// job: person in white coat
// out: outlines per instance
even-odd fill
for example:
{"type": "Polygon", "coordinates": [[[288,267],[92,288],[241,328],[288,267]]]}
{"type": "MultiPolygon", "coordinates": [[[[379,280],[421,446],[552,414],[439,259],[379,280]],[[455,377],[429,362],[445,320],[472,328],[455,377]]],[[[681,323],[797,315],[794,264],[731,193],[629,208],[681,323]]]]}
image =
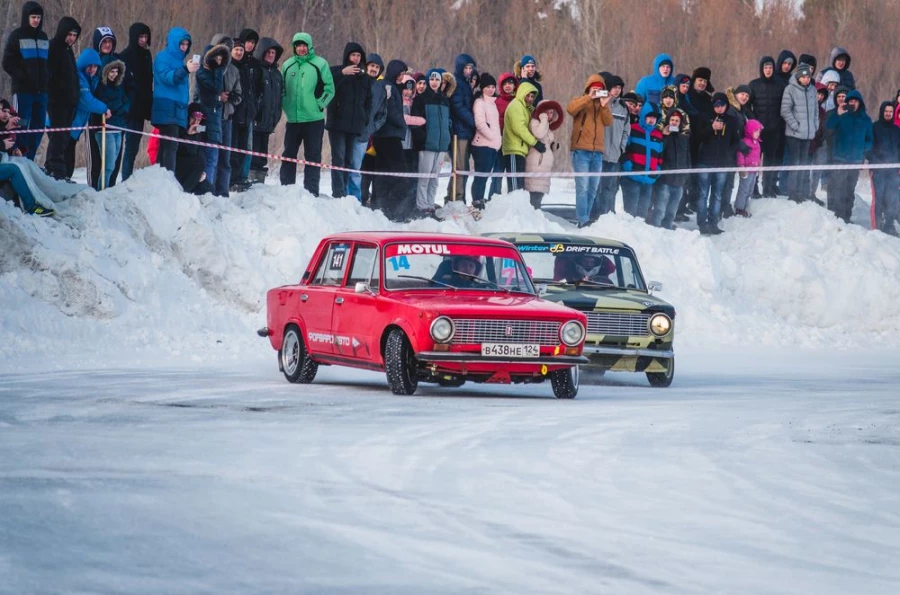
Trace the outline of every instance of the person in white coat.
{"type": "MultiPolygon", "coordinates": [[[[559,147],[553,132],[562,125],[565,113],[559,103],[545,100],[538,104],[532,115],[529,125],[529,131],[550,150],[541,152],[531,146],[526,157],[525,169],[526,173],[537,172],[552,172],[554,160],[554,153],[559,147]]],[[[543,177],[525,177],[524,189],[529,192],[531,204],[536,209],[540,209],[543,196],[550,191],[550,184],[551,180],[549,176],[543,177]]]]}

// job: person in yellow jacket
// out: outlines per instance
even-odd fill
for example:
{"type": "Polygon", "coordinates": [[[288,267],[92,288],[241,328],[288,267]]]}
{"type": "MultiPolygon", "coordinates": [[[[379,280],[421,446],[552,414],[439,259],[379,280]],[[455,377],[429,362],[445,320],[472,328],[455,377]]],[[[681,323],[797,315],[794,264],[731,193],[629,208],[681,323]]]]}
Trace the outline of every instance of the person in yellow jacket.
{"type": "MultiPolygon", "coordinates": [[[[528,82],[522,82],[517,90],[515,98],[509,103],[505,113],[501,149],[504,161],[504,171],[515,174],[525,172],[525,161],[529,150],[532,146],[540,153],[544,153],[548,148],[530,132],[529,125],[538,91],[535,86],[528,82]]],[[[507,182],[509,192],[524,189],[524,178],[518,177],[508,177],[507,182]]]]}
{"type": "MultiPolygon", "coordinates": [[[[608,106],[611,100],[603,78],[598,74],[592,74],[585,84],[583,94],[571,100],[567,106],[567,111],[573,119],[573,126],[570,147],[574,172],[583,172],[598,173],[602,172],[603,154],[605,150],[605,127],[613,125],[613,114],[608,106]]],[[[576,215],[579,227],[589,226],[591,209],[596,198],[600,177],[575,177],[576,187],[576,215]]]]}
{"type": "MultiPolygon", "coordinates": [[[[296,158],[301,144],[304,144],[304,160],[320,164],[325,124],[325,111],[335,94],[333,79],[328,62],[315,54],[312,38],[308,33],[301,32],[294,35],[292,42],[293,56],[284,62],[282,69],[284,87],[282,107],[287,119],[283,156],[292,159],[296,158]]],[[[304,172],[304,188],[314,196],[319,195],[320,166],[306,165],[304,172]]],[[[296,180],[296,164],[286,161],[281,164],[280,179],[282,185],[293,185],[296,180]]]]}

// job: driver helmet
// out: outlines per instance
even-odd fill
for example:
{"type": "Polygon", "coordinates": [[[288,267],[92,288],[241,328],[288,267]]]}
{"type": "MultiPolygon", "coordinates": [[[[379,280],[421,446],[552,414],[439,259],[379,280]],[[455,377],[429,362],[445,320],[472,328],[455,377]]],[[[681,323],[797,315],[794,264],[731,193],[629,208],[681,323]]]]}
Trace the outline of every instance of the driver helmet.
{"type": "Polygon", "coordinates": [[[479,258],[475,256],[463,255],[456,255],[451,258],[452,270],[458,272],[474,275],[480,275],[482,264],[479,258]]]}

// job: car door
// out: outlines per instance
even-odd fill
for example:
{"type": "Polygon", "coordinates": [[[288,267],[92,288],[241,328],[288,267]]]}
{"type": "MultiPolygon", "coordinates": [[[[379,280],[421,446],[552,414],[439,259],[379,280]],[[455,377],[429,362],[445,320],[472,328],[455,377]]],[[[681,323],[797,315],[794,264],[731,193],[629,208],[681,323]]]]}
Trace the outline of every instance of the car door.
{"type": "Polygon", "coordinates": [[[342,287],[335,291],[334,307],[332,311],[332,328],[335,336],[334,349],[335,355],[357,361],[373,361],[379,352],[380,329],[384,326],[378,313],[378,298],[380,274],[378,260],[378,250],[375,244],[356,243],[353,249],[349,273],[342,287]],[[371,291],[356,292],[356,283],[366,283],[371,291]]]}
{"type": "Polygon", "coordinates": [[[334,335],[331,325],[336,290],[342,285],[347,272],[352,242],[336,241],[330,243],[323,252],[323,256],[307,286],[301,288],[299,299],[301,303],[299,309],[306,327],[306,344],[312,354],[330,355],[334,353],[334,335]]]}

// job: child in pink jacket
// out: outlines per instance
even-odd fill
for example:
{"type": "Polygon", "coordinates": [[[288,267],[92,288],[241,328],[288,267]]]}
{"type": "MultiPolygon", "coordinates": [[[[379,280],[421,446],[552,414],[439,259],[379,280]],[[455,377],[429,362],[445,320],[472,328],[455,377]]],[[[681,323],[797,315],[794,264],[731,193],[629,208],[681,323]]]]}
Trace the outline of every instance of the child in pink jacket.
{"type": "MultiPolygon", "coordinates": [[[[482,73],[480,80],[480,91],[476,96],[473,107],[474,118],[476,126],[476,132],[471,144],[471,151],[474,162],[475,171],[483,173],[499,172],[501,168],[500,152],[502,137],[500,126],[500,118],[495,95],[497,88],[495,78],[488,73],[482,73]]],[[[485,190],[489,178],[482,176],[476,176],[472,184],[472,205],[479,209],[484,208],[485,200],[485,190]]],[[[500,178],[494,178],[489,188],[487,200],[500,191],[500,178]]]]}
{"type": "MultiPolygon", "coordinates": [[[[737,152],[737,167],[758,167],[762,166],[760,137],[763,126],[758,120],[752,119],[746,123],[743,142],[751,149],[746,155],[740,151],[737,152]]],[[[752,216],[747,209],[750,197],[756,185],[756,180],[759,172],[741,172],[735,203],[735,214],[744,217],[752,216]]]]}

